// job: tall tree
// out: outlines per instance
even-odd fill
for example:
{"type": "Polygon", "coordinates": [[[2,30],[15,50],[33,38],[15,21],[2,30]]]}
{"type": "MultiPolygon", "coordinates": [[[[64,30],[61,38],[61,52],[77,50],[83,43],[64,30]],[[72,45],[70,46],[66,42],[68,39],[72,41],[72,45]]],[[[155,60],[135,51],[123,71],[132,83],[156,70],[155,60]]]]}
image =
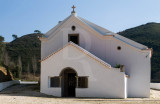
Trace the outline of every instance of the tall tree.
{"type": "Polygon", "coordinates": [[[18,77],[21,78],[22,72],[22,63],[21,56],[18,56],[18,60],[17,64],[18,70],[18,77]]]}
{"type": "Polygon", "coordinates": [[[9,59],[8,53],[9,52],[5,51],[4,56],[4,65],[8,67],[9,67],[10,61],[10,57],[9,59]]]}
{"type": "Polygon", "coordinates": [[[0,42],[3,42],[4,41],[4,37],[0,36],[0,42]]]}
{"type": "Polygon", "coordinates": [[[41,34],[41,31],[39,30],[35,30],[34,33],[39,34],[41,34]]]}
{"type": "Polygon", "coordinates": [[[12,35],[14,41],[16,39],[19,37],[15,34],[12,35]]]}
{"type": "Polygon", "coordinates": [[[32,64],[34,76],[35,76],[35,74],[37,70],[37,62],[35,54],[32,58],[32,64]]]}
{"type": "Polygon", "coordinates": [[[29,79],[30,71],[30,66],[28,62],[27,69],[27,75],[29,79]]]}
{"type": "MultiPolygon", "coordinates": [[[[15,61],[10,61],[9,64],[9,68],[10,70],[15,68],[16,66],[14,62],[15,61]]],[[[10,58],[9,57],[9,59],[10,59],[10,58]]]]}
{"type": "Polygon", "coordinates": [[[0,36],[0,65],[2,65],[4,56],[5,44],[3,43],[4,39],[4,37],[0,36]]]}

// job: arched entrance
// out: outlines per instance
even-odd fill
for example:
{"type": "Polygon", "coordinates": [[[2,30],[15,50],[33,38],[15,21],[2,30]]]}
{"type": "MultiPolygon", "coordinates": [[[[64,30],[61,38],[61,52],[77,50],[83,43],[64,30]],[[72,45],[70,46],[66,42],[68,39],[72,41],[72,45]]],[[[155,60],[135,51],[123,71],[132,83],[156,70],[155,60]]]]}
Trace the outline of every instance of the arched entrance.
{"type": "Polygon", "coordinates": [[[76,71],[74,69],[70,68],[65,68],[65,70],[64,68],[60,74],[61,77],[62,75],[61,84],[61,93],[62,97],[75,97],[76,93],[75,91],[76,85],[76,76],[78,76],[76,71]]]}

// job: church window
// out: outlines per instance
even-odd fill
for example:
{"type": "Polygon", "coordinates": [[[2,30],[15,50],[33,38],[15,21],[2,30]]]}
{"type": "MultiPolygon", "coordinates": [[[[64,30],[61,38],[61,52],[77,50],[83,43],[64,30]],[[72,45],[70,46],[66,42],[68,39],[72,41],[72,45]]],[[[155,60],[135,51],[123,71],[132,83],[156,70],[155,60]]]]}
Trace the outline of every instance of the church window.
{"type": "Polygon", "coordinates": [[[74,26],[72,26],[72,30],[75,31],[76,27],[74,26]]]}
{"type": "Polygon", "coordinates": [[[50,87],[60,87],[60,78],[58,77],[51,77],[50,80],[50,87]]]}
{"type": "Polygon", "coordinates": [[[79,44],[79,34],[69,34],[68,37],[68,42],[72,41],[73,43],[78,44],[79,44]]]}
{"type": "Polygon", "coordinates": [[[78,88],[88,88],[88,77],[78,77],[78,88]]]}
{"type": "Polygon", "coordinates": [[[121,47],[119,46],[118,45],[117,50],[121,50],[121,47]]]}

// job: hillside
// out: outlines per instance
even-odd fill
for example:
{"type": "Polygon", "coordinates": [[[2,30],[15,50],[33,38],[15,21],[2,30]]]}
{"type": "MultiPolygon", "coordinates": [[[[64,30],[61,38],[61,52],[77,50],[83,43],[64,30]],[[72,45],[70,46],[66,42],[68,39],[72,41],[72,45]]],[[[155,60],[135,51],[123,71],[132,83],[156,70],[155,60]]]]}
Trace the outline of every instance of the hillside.
{"type": "MultiPolygon", "coordinates": [[[[6,43],[6,48],[11,61],[13,63],[16,65],[18,61],[18,57],[20,56],[21,57],[22,65],[22,72],[27,72],[27,67],[29,64],[29,68],[30,72],[33,72],[32,67],[32,59],[35,55],[38,67],[38,70],[35,72],[39,73],[40,71],[40,62],[39,64],[40,56],[40,39],[39,41],[38,36],[39,36],[43,35],[41,34],[34,33],[32,34],[25,35],[19,38],[18,38],[7,44],[6,43]]],[[[12,69],[11,71],[16,73],[16,70],[12,69]]]]}
{"type": "Polygon", "coordinates": [[[156,81],[160,82],[160,23],[147,23],[147,24],[136,27],[129,29],[126,30],[118,33],[119,34],[126,37],[138,42],[147,46],[150,48],[153,48],[153,55],[151,61],[152,71],[151,69],[152,81],[154,82],[158,82],[156,81]]]}

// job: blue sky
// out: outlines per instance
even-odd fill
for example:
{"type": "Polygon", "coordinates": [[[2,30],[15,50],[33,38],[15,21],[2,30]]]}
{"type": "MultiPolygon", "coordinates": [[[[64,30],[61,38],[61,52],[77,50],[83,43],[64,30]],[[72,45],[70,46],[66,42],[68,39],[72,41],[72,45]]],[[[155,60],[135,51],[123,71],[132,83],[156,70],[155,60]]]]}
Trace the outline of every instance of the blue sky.
{"type": "Polygon", "coordinates": [[[156,22],[160,23],[160,0],[0,0],[0,35],[4,37],[6,42],[9,42],[13,40],[12,35],[13,34],[17,34],[18,36],[19,37],[26,34],[32,33],[37,29],[44,33],[45,33],[55,26],[58,22],[59,21],[64,19],[71,14],[72,8],[71,8],[73,4],[77,7],[76,9],[77,15],[90,21],[96,24],[114,32],[118,32],[133,27],[150,22],[156,22]]]}

